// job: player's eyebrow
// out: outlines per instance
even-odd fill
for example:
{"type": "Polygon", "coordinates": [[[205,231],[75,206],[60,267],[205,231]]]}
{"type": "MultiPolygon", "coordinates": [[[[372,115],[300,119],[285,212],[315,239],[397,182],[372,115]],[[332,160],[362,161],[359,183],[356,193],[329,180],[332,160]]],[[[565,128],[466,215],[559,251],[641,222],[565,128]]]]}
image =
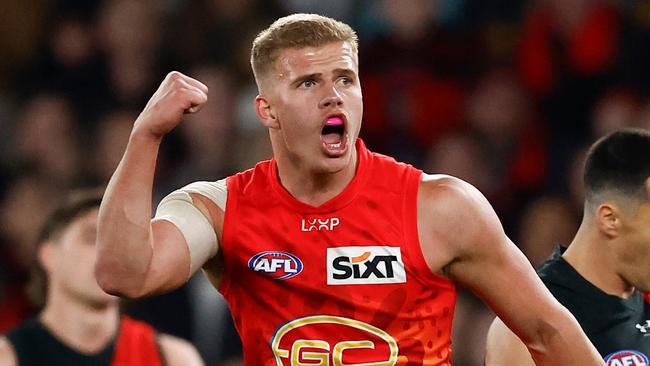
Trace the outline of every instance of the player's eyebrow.
{"type": "Polygon", "coordinates": [[[357,73],[355,71],[349,68],[338,68],[333,70],[333,73],[338,76],[339,75],[353,76],[357,73]]]}

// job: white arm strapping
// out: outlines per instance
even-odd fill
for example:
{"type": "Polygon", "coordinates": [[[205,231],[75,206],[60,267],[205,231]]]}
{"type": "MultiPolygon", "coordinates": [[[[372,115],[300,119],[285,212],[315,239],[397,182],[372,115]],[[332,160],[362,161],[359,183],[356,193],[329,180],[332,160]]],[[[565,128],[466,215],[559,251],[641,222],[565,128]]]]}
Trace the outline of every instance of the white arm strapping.
{"type": "Polygon", "coordinates": [[[227,194],[226,179],[215,182],[196,182],[171,193],[159,203],[154,220],[166,220],[175,225],[181,232],[187,243],[190,255],[190,276],[202,267],[205,262],[216,254],[218,247],[216,234],[213,227],[203,213],[193,203],[190,193],[199,194],[206,197],[212,201],[225,212],[227,194]]]}

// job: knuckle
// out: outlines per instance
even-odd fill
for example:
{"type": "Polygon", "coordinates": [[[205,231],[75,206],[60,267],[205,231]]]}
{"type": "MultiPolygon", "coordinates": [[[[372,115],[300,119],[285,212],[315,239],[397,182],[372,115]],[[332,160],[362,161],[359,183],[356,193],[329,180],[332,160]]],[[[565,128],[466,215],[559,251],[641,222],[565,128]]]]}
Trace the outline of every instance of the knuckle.
{"type": "Polygon", "coordinates": [[[167,79],[170,81],[174,84],[175,84],[179,81],[182,80],[183,75],[180,72],[176,71],[171,71],[169,74],[168,72],[167,79]]]}
{"type": "Polygon", "coordinates": [[[171,88],[176,91],[178,91],[182,90],[186,88],[186,84],[184,83],[182,79],[176,78],[178,79],[173,79],[171,82],[171,88]]]}
{"type": "Polygon", "coordinates": [[[180,77],[180,73],[177,71],[172,71],[168,73],[167,77],[171,79],[175,79],[179,77],[180,77]]]}
{"type": "Polygon", "coordinates": [[[179,100],[183,102],[192,98],[192,90],[187,88],[183,86],[178,88],[174,91],[174,97],[179,100]]]}

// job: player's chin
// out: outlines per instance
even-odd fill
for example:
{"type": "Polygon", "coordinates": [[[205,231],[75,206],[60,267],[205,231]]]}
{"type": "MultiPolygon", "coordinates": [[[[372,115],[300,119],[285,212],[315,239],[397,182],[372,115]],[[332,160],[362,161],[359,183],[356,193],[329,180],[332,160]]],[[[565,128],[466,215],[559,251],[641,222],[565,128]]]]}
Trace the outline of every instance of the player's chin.
{"type": "Polygon", "coordinates": [[[342,154],[323,154],[320,164],[321,168],[320,170],[324,173],[335,173],[344,170],[351,162],[351,156],[350,152],[346,152],[342,154]]]}

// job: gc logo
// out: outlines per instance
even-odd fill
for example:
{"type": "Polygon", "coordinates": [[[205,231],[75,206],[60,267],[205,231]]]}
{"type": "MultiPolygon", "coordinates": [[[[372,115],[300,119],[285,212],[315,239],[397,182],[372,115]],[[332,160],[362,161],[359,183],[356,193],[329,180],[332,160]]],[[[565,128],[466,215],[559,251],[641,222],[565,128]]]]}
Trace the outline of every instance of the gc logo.
{"type": "Polygon", "coordinates": [[[384,331],[367,323],[343,317],[324,315],[316,315],[296,319],[285,324],[277,329],[271,343],[277,366],[300,366],[305,365],[332,366],[395,366],[398,356],[398,346],[394,338],[384,331]]]}

